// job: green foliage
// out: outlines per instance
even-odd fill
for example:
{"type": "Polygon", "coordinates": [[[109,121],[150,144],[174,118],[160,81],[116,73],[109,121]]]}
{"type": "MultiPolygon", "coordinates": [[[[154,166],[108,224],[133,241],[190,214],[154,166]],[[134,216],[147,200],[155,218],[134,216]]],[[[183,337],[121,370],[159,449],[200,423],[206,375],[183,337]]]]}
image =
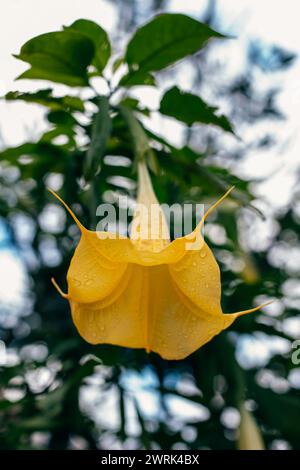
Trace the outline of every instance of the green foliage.
{"type": "Polygon", "coordinates": [[[94,45],[92,41],[86,36],[71,30],[65,30],[65,31],[46,33],[32,39],[23,45],[19,55],[16,55],[17,58],[31,65],[29,69],[20,75],[18,79],[39,79],[62,83],[71,86],[84,86],[88,85],[87,67],[91,64],[95,53],[94,45]]]}
{"type": "MultiPolygon", "coordinates": [[[[42,79],[71,86],[86,86],[90,92],[79,98],[73,88],[65,96],[56,96],[55,87],[28,93],[13,91],[4,96],[7,101],[20,100],[45,107],[48,129],[35,141],[31,139],[21,145],[0,150],[0,209],[10,242],[26,265],[30,297],[22,308],[16,324],[5,324],[1,319],[14,317],[7,306],[0,315],[0,338],[18,354],[18,362],[0,368],[0,449],[27,449],[38,448],[67,449],[77,437],[89,448],[106,448],[110,445],[128,446],[129,422],[135,417],[135,447],[168,449],[181,443],[187,448],[234,449],[238,444],[238,431],[228,427],[221,416],[230,406],[238,410],[247,399],[268,448],[275,439],[285,439],[295,449],[299,440],[299,391],[291,387],[281,394],[270,388],[263,388],[257,378],[258,373],[266,372],[286,382],[290,373],[295,367],[287,356],[272,356],[262,371],[258,364],[248,369],[242,367],[236,357],[239,341],[246,334],[255,339],[258,332],[266,337],[280,337],[289,342],[293,338],[282,328],[283,320],[296,315],[293,307],[287,307],[282,315],[276,318],[258,314],[239,319],[232,327],[185,360],[178,362],[163,361],[157,355],[108,345],[94,346],[85,343],[77,334],[71,321],[68,303],[59,297],[49,281],[53,275],[64,288],[66,274],[78,237],[71,217],[53,231],[43,225],[43,212],[53,200],[45,188],[53,176],[63,182],[59,193],[74,209],[86,227],[93,227],[97,204],[125,194],[135,198],[136,161],[142,155],[147,157],[157,195],[161,203],[213,202],[233,184],[237,186],[229,201],[219,209],[211,226],[225,231],[224,239],[216,240],[211,236],[209,241],[221,266],[223,290],[222,304],[225,312],[235,311],[252,305],[256,296],[281,297],[284,283],[290,278],[289,269],[272,265],[269,247],[250,253],[240,242],[240,208],[249,207],[253,198],[249,182],[233,174],[227,160],[220,158],[220,140],[203,126],[196,131],[201,137],[201,146],[191,141],[189,133],[194,123],[213,125],[231,133],[229,139],[235,139],[230,118],[222,115],[200,98],[201,90],[195,90],[195,94],[183,92],[174,86],[164,94],[160,108],[160,117],[171,116],[186,124],[187,137],[178,148],[161,135],[151,131],[148,119],[153,114],[132,93],[131,88],[137,85],[157,85],[157,72],[198,51],[206,55],[205,44],[212,38],[225,38],[206,25],[184,15],[164,14],[156,17],[134,33],[122,58],[112,58],[113,75],[121,64],[127,63],[128,70],[114,89],[109,85],[116,82],[107,65],[112,50],[105,30],[93,22],[81,19],[59,32],[48,33],[28,41],[22,48],[19,57],[32,67],[20,77],[42,79]],[[175,415],[169,407],[170,397],[207,412],[202,420],[190,415],[180,417],[181,404],[177,405],[175,415]],[[26,217],[32,229],[32,237],[25,242],[18,238],[15,219],[21,215],[26,217]],[[114,395],[116,399],[114,410],[120,420],[116,430],[104,418],[110,412],[105,400],[114,395]],[[108,78],[109,93],[100,96],[91,84],[94,75],[108,78]],[[151,416],[144,407],[139,392],[153,396],[157,409],[151,416]],[[82,398],[86,389],[92,390],[87,407],[82,398]],[[20,393],[21,398],[14,401],[8,395],[12,390],[20,393]],[[45,437],[44,444],[35,441],[37,431],[45,437]],[[42,347],[46,348],[46,354],[34,353],[42,347]],[[96,394],[97,399],[92,408],[91,397],[96,394]],[[135,386],[127,384],[133,376],[135,386]],[[44,382],[40,379],[46,374],[49,378],[44,382]]],[[[251,76],[248,72],[246,78],[228,86],[226,93],[235,110],[240,108],[234,104],[244,102],[245,122],[273,115],[269,98],[259,96],[259,102],[266,105],[258,110],[258,99],[249,83],[251,76]]],[[[277,222],[284,231],[273,238],[273,246],[292,245],[298,239],[299,221],[290,207],[277,222]]],[[[257,221],[258,214],[249,210],[241,213],[252,217],[251,224],[257,221]]],[[[201,57],[197,57],[197,66],[202,64],[201,57]]]]}
{"type": "Polygon", "coordinates": [[[93,124],[91,139],[90,145],[87,153],[85,165],[85,169],[84,174],[89,181],[97,172],[101,163],[104,153],[106,149],[107,142],[110,136],[111,132],[111,119],[109,113],[109,103],[108,99],[104,96],[98,98],[98,104],[99,110],[96,115],[93,124]]]}
{"type": "Polygon", "coordinates": [[[139,29],[136,32],[130,41],[127,47],[125,58],[129,68],[128,74],[123,77],[120,83],[124,86],[129,83],[133,84],[136,80],[140,81],[150,76],[147,73],[160,70],[200,50],[208,40],[215,38],[225,38],[222,34],[216,32],[206,25],[184,15],[178,14],[161,14],[139,29]]]}
{"type": "Polygon", "coordinates": [[[177,87],[173,87],[166,92],[163,97],[160,106],[160,112],[165,115],[173,117],[180,121],[181,121],[190,126],[195,123],[209,124],[217,126],[228,132],[233,132],[232,126],[228,119],[223,115],[219,116],[216,112],[218,108],[210,106],[206,103],[198,96],[188,93],[180,91],[177,87]]]}
{"type": "Polygon", "coordinates": [[[50,87],[49,89],[40,90],[34,93],[24,93],[16,91],[14,92],[10,92],[5,95],[5,99],[8,101],[12,101],[21,100],[30,103],[35,103],[49,108],[54,111],[56,110],[77,111],[84,111],[84,105],[81,99],[77,97],[73,96],[69,96],[57,97],[53,96],[53,91],[50,87]]]}
{"type": "Polygon", "coordinates": [[[155,79],[153,75],[148,72],[145,72],[141,71],[143,72],[138,72],[130,73],[126,75],[124,75],[120,81],[120,85],[125,87],[129,87],[139,85],[155,86],[155,79]]]}
{"type": "Polygon", "coordinates": [[[213,30],[208,26],[184,15],[178,14],[161,14],[139,29],[136,32],[128,44],[125,56],[127,62],[131,73],[138,72],[148,72],[160,70],[174,63],[179,60],[200,50],[210,38],[224,38],[223,35],[213,30]]]}
{"type": "Polygon", "coordinates": [[[82,19],[74,22],[70,27],[65,29],[72,29],[78,31],[93,41],[95,52],[94,58],[92,63],[96,66],[97,71],[101,73],[105,67],[110,57],[111,53],[111,47],[109,39],[107,33],[97,24],[89,20],[82,19]]]}
{"type": "Polygon", "coordinates": [[[298,419],[300,415],[300,406],[299,397],[286,395],[277,394],[268,389],[264,389],[260,387],[255,386],[255,394],[259,409],[259,413],[262,420],[272,429],[280,428],[283,434],[293,446],[293,447],[297,449],[299,444],[299,434],[298,419]]]}

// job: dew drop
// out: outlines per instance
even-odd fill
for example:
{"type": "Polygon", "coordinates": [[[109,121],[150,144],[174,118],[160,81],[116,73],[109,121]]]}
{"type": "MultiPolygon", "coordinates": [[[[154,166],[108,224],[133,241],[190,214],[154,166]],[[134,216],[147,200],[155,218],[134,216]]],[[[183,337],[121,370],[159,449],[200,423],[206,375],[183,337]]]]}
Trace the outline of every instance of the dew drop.
{"type": "Polygon", "coordinates": [[[206,257],[206,253],[203,249],[200,254],[201,259],[202,258],[205,258],[206,257]]]}

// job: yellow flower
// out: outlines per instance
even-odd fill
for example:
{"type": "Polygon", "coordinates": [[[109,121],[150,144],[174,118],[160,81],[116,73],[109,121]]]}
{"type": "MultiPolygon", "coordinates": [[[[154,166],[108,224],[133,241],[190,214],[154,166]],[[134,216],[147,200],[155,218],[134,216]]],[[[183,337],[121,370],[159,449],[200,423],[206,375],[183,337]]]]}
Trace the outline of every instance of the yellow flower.
{"type": "Polygon", "coordinates": [[[185,358],[232,324],[235,319],[244,314],[258,310],[261,306],[233,314],[223,314],[220,302],[221,296],[220,270],[212,252],[202,238],[201,229],[206,218],[217,205],[229,194],[230,190],[215,204],[206,213],[194,231],[190,234],[170,242],[167,223],[154,193],[149,175],[145,163],[138,163],[139,185],[137,207],[147,210],[136,210],[133,220],[130,238],[124,237],[111,233],[90,231],[81,224],[67,205],[52,191],[53,195],[59,199],[73,217],[81,232],[81,238],[73,256],[67,276],[68,294],[63,294],[53,278],[52,281],[62,296],[69,300],[73,320],[81,336],[88,342],[93,344],[106,343],[134,348],[141,348],[158,353],[162,358],[176,360],[185,358]],[[191,249],[191,245],[200,239],[196,249],[191,249]]]}

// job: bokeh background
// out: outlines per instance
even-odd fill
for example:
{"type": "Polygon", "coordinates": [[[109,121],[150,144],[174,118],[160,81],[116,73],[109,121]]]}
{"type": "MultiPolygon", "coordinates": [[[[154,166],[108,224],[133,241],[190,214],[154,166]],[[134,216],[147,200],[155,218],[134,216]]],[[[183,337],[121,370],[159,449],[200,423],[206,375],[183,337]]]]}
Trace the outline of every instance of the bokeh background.
{"type": "MultiPolygon", "coordinates": [[[[0,100],[0,449],[84,449],[88,448],[121,449],[149,448],[158,449],[242,449],[241,434],[260,433],[266,449],[299,449],[300,373],[298,356],[291,357],[300,336],[300,247],[299,243],[300,199],[299,184],[300,154],[299,18],[300,8],[296,1],[275,2],[268,0],[185,0],[115,0],[71,0],[44,2],[36,0],[2,0],[0,24],[0,96],[12,91],[33,91],[48,87],[47,83],[26,80],[14,81],[27,67],[13,57],[27,40],[41,33],[57,30],[79,18],[87,18],[97,22],[108,32],[118,54],[134,30],[158,12],[181,12],[192,16],[233,37],[230,41],[211,44],[200,53],[156,75],[159,87],[135,87],[130,94],[153,111],[150,118],[145,117],[145,125],[176,146],[189,145],[202,157],[197,183],[188,194],[182,182],[162,181],[161,198],[171,202],[187,200],[212,202],[230,182],[237,182],[241,205],[227,204],[206,227],[206,236],[221,266],[224,311],[236,311],[275,297],[277,301],[255,316],[240,319],[236,324],[186,360],[178,363],[163,361],[155,355],[109,346],[91,347],[80,338],[71,322],[69,308],[50,284],[51,275],[63,281],[78,235],[72,222],[44,189],[49,186],[56,190],[66,186],[75,203],[81,188],[77,170],[57,162],[59,151],[50,158],[40,150],[14,150],[26,142],[36,143],[51,125],[46,110],[41,106],[20,101],[0,100]],[[172,119],[162,118],[156,113],[162,93],[174,84],[198,94],[230,116],[240,139],[206,127],[186,127],[172,119]],[[250,193],[252,197],[251,208],[247,201],[250,193]]],[[[119,193],[134,196],[134,175],[112,180],[99,190],[99,202],[119,193]]],[[[56,95],[71,94],[64,85],[54,85],[56,95]]],[[[95,80],[94,86],[100,93],[105,92],[103,82],[95,80]]],[[[51,142],[59,148],[65,144],[61,135],[51,142]]],[[[71,90],[85,99],[87,90],[71,90]]],[[[120,168],[129,163],[120,159],[120,168]]]]}

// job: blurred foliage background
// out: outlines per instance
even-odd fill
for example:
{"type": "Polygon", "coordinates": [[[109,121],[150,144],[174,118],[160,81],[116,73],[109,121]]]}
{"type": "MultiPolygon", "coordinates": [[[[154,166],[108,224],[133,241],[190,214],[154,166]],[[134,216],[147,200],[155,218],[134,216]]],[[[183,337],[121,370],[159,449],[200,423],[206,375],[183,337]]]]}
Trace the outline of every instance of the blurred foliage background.
{"type": "MultiPolygon", "coordinates": [[[[252,42],[245,52],[243,74],[229,76],[215,52],[221,39],[209,41],[205,47],[192,48],[177,59],[187,56],[184,61],[159,64],[163,54],[154,51],[152,67],[137,69],[135,61],[161,40],[159,26],[151,33],[154,41],[134,43],[124,60],[124,47],[136,28],[158,12],[167,11],[167,1],[155,0],[144,5],[135,0],[117,1],[119,12],[119,29],[111,40],[115,53],[111,60],[109,40],[102,30],[90,24],[78,23],[42,43],[27,43],[18,56],[32,66],[23,78],[48,80],[33,93],[9,92],[4,100],[21,100],[43,106],[48,124],[46,133],[17,147],[3,147],[0,154],[0,206],[3,243],[12,247],[26,267],[26,295],[19,307],[0,303],[0,343],[6,354],[0,365],[0,449],[223,449],[272,448],[291,449],[299,447],[299,368],[291,360],[292,344],[299,334],[299,318],[296,288],[299,275],[299,202],[296,192],[289,207],[276,212],[262,197],[255,197],[257,181],[250,181],[237,173],[236,167],[253,149],[272,148],[277,137],[267,130],[259,141],[243,142],[239,137],[239,130],[284,119],[284,113],[276,104],[277,88],[268,85],[263,91],[257,85],[257,74],[271,76],[292,66],[295,56],[282,48],[252,42]],[[68,304],[56,293],[49,280],[53,275],[65,289],[65,276],[79,236],[77,228],[47,191],[47,185],[60,193],[86,226],[95,228],[95,208],[101,202],[115,203],[121,193],[134,199],[136,185],[134,140],[120,103],[139,119],[149,143],[148,158],[157,195],[161,203],[188,202],[212,204],[233,183],[236,187],[235,193],[206,224],[206,237],[221,267],[223,292],[222,303],[225,312],[237,311],[274,297],[278,301],[260,313],[241,318],[231,327],[185,360],[168,362],[153,354],[104,345],[92,346],[82,341],[72,324],[68,304]],[[158,118],[157,109],[145,107],[135,93],[137,85],[141,95],[151,88],[161,90],[162,102],[160,109],[173,132],[181,134],[181,146],[176,145],[162,133],[158,135],[153,124],[158,118]],[[180,93],[177,86],[183,75],[188,77],[190,95],[180,93]],[[212,105],[218,103],[228,120],[214,108],[200,107],[196,94],[212,105]],[[114,91],[117,82],[126,72],[126,60],[130,70],[120,90],[114,91]],[[69,86],[56,93],[56,82],[69,86]],[[45,55],[35,56],[40,47],[45,55]],[[59,55],[53,59],[53,50],[59,55]]],[[[215,13],[215,2],[211,1],[198,19],[215,30],[220,30],[220,19],[215,13]]],[[[174,35],[177,28],[171,27],[169,33],[174,35]]]]}

